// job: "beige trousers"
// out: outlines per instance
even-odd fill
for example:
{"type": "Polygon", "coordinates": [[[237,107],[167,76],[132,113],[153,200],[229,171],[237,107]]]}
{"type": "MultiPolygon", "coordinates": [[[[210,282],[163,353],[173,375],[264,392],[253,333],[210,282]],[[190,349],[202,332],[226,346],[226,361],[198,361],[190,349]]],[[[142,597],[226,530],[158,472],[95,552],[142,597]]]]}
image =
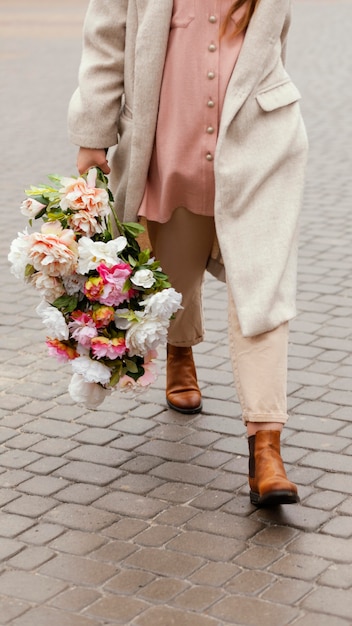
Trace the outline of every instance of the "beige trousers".
{"type": "MultiPolygon", "coordinates": [[[[202,302],[202,289],[207,262],[213,246],[215,227],[213,217],[196,215],[181,207],[174,211],[172,218],[166,223],[147,221],[148,233],[154,254],[167,274],[174,288],[182,294],[183,309],[178,311],[169,328],[168,340],[171,345],[192,346],[203,340],[204,330],[202,302]]],[[[251,422],[272,422],[285,423],[287,419],[287,370],[288,322],[271,331],[254,337],[243,337],[232,297],[229,292],[229,335],[230,355],[232,363],[237,394],[241,405],[244,424],[251,422]]]]}

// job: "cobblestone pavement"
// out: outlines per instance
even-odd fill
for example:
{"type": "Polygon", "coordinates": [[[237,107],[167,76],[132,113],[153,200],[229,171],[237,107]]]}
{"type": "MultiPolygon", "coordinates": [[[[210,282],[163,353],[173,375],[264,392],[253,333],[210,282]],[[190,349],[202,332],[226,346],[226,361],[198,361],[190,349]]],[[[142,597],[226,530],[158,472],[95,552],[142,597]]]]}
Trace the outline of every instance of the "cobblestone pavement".
{"type": "Polygon", "coordinates": [[[91,412],[73,405],[67,394],[68,370],[45,356],[43,327],[34,310],[39,298],[11,277],[6,259],[10,240],[26,225],[18,209],[27,185],[45,181],[48,172],[75,173],[75,150],[66,139],[66,112],[68,99],[76,83],[82,21],[86,3],[82,0],[0,0],[1,214],[0,443],[0,624],[19,626],[89,626],[121,624],[144,626],[215,626],[230,624],[261,626],[346,626],[352,623],[352,441],[352,395],[351,162],[352,3],[348,0],[295,0],[288,66],[303,95],[302,105],[310,137],[311,149],[302,223],[299,281],[299,315],[291,325],[289,396],[291,418],[285,430],[283,453],[290,478],[299,484],[302,504],[271,511],[256,511],[249,503],[247,481],[247,448],[228,357],[226,329],[226,293],[223,285],[208,277],[205,283],[207,340],[195,349],[204,402],[203,415],[184,418],[165,408],[163,372],[154,388],[138,400],[110,398],[99,411],[91,412]]]}

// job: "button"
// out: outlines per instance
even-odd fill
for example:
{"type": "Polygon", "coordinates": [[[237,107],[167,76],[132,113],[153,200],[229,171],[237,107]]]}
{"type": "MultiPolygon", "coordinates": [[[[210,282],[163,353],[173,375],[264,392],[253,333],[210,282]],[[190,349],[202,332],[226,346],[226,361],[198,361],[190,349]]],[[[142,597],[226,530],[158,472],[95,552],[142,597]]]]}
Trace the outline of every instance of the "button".
{"type": "Polygon", "coordinates": [[[215,78],[215,72],[211,71],[210,70],[207,74],[208,79],[212,80],[213,79],[215,78]]]}
{"type": "Polygon", "coordinates": [[[211,99],[209,99],[207,103],[207,105],[209,108],[213,108],[215,106],[215,102],[211,99]]]}
{"type": "Polygon", "coordinates": [[[214,15],[210,15],[209,18],[209,22],[212,23],[216,23],[217,21],[217,17],[214,15]]]}
{"type": "Polygon", "coordinates": [[[214,127],[210,126],[208,126],[206,130],[207,133],[209,134],[213,134],[214,132],[214,127]]]}
{"type": "Polygon", "coordinates": [[[213,156],[209,151],[206,156],[206,159],[209,161],[213,161],[213,156]]]}
{"type": "Polygon", "coordinates": [[[208,46],[208,50],[211,52],[215,52],[217,50],[217,46],[213,43],[208,46]]]}

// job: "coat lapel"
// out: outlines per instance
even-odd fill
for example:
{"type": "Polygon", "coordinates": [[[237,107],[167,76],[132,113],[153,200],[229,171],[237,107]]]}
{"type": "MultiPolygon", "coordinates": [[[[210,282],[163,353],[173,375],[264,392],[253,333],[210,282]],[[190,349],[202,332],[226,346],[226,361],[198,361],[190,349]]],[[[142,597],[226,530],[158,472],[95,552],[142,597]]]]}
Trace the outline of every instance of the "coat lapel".
{"type": "Polygon", "coordinates": [[[139,24],[136,42],[135,81],[134,79],[136,115],[136,119],[153,120],[157,114],[158,104],[158,96],[160,90],[169,34],[171,17],[173,5],[173,0],[136,0],[139,24]]]}
{"type": "Polygon", "coordinates": [[[258,7],[255,12],[248,27],[241,51],[227,89],[222,114],[222,130],[225,130],[257,83],[262,75],[268,53],[274,44],[279,40],[289,8],[290,0],[260,0],[258,7]]]}

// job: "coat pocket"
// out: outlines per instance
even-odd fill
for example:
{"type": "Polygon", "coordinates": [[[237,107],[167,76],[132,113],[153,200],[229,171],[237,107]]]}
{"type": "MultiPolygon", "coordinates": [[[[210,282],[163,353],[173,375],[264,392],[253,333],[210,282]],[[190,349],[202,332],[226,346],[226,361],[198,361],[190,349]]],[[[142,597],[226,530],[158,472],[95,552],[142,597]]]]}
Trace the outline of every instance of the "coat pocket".
{"type": "Polygon", "coordinates": [[[301,96],[299,91],[292,81],[286,81],[286,82],[270,87],[256,95],[256,100],[263,111],[268,112],[284,107],[300,100],[301,96]]]}

